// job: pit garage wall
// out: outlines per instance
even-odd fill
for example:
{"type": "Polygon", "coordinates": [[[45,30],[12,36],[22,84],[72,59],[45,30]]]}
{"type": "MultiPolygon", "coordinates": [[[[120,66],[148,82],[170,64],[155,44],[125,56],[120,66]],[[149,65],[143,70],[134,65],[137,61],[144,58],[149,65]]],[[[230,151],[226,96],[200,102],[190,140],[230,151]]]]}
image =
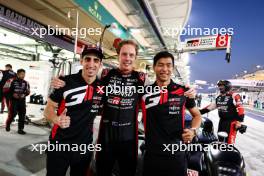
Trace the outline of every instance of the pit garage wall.
{"type": "Polygon", "coordinates": [[[41,28],[47,30],[47,25],[41,23],[12,9],[0,4],[0,26],[17,32],[28,36],[28,37],[43,41],[60,47],[64,49],[66,49],[73,52],[74,44],[71,37],[63,35],[50,35],[46,34],[42,36],[39,36],[37,30],[38,32],[41,28]]]}

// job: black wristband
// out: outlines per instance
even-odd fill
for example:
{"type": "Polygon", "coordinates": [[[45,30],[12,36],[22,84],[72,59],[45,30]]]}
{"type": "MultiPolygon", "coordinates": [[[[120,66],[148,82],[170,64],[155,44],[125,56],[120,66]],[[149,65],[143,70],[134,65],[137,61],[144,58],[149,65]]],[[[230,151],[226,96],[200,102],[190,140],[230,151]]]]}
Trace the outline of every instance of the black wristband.
{"type": "Polygon", "coordinates": [[[203,109],[201,109],[199,110],[201,114],[204,114],[209,112],[211,111],[206,108],[203,109]]]}
{"type": "Polygon", "coordinates": [[[244,120],[244,113],[243,115],[239,115],[239,120],[237,121],[243,122],[244,120]]]}

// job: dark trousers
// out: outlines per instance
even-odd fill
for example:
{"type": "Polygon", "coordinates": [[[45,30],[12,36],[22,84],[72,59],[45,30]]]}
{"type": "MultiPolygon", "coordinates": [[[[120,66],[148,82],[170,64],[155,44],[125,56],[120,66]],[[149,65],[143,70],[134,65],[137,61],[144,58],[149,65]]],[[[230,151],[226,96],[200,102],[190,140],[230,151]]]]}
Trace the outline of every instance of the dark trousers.
{"type": "Polygon", "coordinates": [[[1,100],[1,112],[3,112],[5,108],[5,106],[6,106],[8,110],[10,102],[10,98],[6,95],[3,94],[1,98],[2,102],[1,100]]]}
{"type": "Polygon", "coordinates": [[[187,174],[187,164],[186,153],[184,152],[177,152],[176,154],[170,155],[165,155],[151,154],[148,152],[146,152],[144,158],[143,172],[143,176],[186,176],[187,174]]]}
{"type": "MultiPolygon", "coordinates": [[[[219,121],[218,132],[226,132],[228,135],[227,141],[224,142],[227,142],[229,144],[234,144],[235,142],[237,132],[235,127],[236,121],[237,120],[221,120],[219,121]]],[[[223,139],[219,138],[220,141],[223,141],[223,139]]]]}
{"type": "Polygon", "coordinates": [[[18,114],[19,118],[18,123],[18,128],[19,130],[23,130],[24,129],[24,125],[26,112],[26,103],[25,99],[16,99],[12,98],[11,100],[10,98],[9,108],[8,117],[6,122],[6,126],[10,126],[16,115],[18,114]]]}
{"type": "Polygon", "coordinates": [[[65,176],[68,168],[70,167],[70,175],[73,176],[85,176],[87,175],[90,164],[92,153],[88,151],[87,150],[85,154],[81,154],[80,151],[47,151],[47,157],[46,164],[47,176],[65,176]]]}
{"type": "Polygon", "coordinates": [[[96,153],[96,170],[97,176],[112,176],[112,172],[115,172],[116,168],[114,168],[115,163],[117,162],[119,170],[120,176],[135,176],[136,171],[137,159],[137,146],[135,141],[128,141],[124,142],[120,142],[104,145],[102,145],[102,150],[96,153]]]}

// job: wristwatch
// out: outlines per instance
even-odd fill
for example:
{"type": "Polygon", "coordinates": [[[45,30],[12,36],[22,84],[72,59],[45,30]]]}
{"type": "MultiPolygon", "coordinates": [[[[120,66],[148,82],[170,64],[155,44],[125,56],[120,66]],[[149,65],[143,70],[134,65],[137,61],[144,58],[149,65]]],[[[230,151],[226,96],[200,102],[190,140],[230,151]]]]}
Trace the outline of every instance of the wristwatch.
{"type": "Polygon", "coordinates": [[[194,131],[194,135],[197,136],[198,130],[198,128],[189,128],[194,131]]]}

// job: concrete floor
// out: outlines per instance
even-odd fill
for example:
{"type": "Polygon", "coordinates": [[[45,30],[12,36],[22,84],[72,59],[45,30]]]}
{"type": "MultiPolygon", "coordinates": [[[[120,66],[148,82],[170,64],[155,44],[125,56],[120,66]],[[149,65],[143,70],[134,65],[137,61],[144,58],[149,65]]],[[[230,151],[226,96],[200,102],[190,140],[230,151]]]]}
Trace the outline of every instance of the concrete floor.
{"type": "MultiPolygon", "coordinates": [[[[17,126],[15,123],[11,127],[11,132],[6,132],[3,124],[7,115],[5,112],[4,114],[0,114],[0,176],[43,176],[46,174],[45,167],[45,154],[41,154],[38,152],[31,152],[32,148],[31,144],[47,142],[50,131],[50,129],[46,127],[35,126],[31,124],[25,126],[26,135],[21,135],[17,134],[17,126]]],[[[248,111],[246,115],[245,122],[248,126],[247,132],[243,135],[239,134],[238,135],[236,143],[236,147],[240,150],[244,157],[246,162],[247,171],[249,176],[263,176],[264,174],[263,165],[264,167],[264,146],[263,148],[264,140],[264,113],[250,112],[248,111]]],[[[217,124],[219,119],[217,115],[217,111],[209,112],[209,118],[213,120],[215,127],[215,131],[217,128],[217,124]]],[[[95,121],[97,125],[94,127],[95,137],[98,131],[99,117],[95,121]]],[[[206,104],[207,102],[203,103],[206,104]]]]}

